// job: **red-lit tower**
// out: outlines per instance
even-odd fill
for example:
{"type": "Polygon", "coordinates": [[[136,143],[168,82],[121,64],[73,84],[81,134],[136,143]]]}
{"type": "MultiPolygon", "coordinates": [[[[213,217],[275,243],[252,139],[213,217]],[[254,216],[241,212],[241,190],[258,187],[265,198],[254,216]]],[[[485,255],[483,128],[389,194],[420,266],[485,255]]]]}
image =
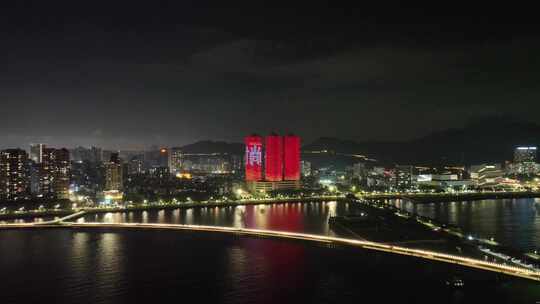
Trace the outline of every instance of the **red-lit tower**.
{"type": "Polygon", "coordinates": [[[288,135],[284,137],[284,180],[295,181],[300,180],[300,137],[295,135],[288,135]]]}
{"type": "Polygon", "coordinates": [[[262,137],[257,135],[246,136],[245,141],[246,150],[245,155],[245,177],[246,181],[258,181],[262,180],[262,145],[263,147],[262,137]]]}
{"type": "Polygon", "coordinates": [[[272,134],[266,137],[265,146],[265,181],[283,181],[283,138],[276,134],[272,134]]]}

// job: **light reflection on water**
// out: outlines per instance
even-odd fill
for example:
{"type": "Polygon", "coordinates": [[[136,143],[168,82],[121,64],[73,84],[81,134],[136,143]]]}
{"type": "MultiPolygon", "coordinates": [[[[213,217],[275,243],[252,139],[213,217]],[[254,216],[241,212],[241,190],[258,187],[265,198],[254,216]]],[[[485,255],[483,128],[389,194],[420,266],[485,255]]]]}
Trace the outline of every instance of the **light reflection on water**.
{"type": "Polygon", "coordinates": [[[539,213],[540,199],[496,199],[462,202],[431,203],[425,204],[413,204],[407,201],[395,200],[388,202],[399,208],[416,214],[434,219],[440,222],[447,223],[460,227],[466,232],[482,238],[493,238],[499,243],[525,251],[540,249],[540,220],[539,213]]]}
{"type": "MultiPolygon", "coordinates": [[[[244,228],[270,229],[321,234],[326,235],[335,235],[328,225],[329,216],[347,215],[351,210],[350,203],[331,201],[329,202],[313,202],[221,207],[142,211],[98,214],[88,215],[76,221],[162,223],[226,226],[244,228]]],[[[540,199],[499,199],[464,202],[456,202],[421,204],[413,204],[409,202],[400,200],[394,200],[387,202],[402,209],[443,222],[459,226],[466,232],[482,238],[493,238],[498,242],[525,251],[540,249],[540,219],[538,215],[540,203],[540,199]]],[[[22,220],[8,221],[17,222],[40,221],[49,219],[22,220]]]]}
{"type": "Polygon", "coordinates": [[[343,202],[330,201],[326,202],[289,203],[281,204],[257,205],[199,208],[164,210],[137,211],[124,213],[116,213],[94,214],[88,215],[77,221],[98,222],[110,222],[115,223],[130,222],[153,223],[164,223],[225,226],[243,228],[253,228],[315,233],[327,235],[335,235],[328,225],[329,216],[346,215],[349,211],[349,203],[343,202]]]}

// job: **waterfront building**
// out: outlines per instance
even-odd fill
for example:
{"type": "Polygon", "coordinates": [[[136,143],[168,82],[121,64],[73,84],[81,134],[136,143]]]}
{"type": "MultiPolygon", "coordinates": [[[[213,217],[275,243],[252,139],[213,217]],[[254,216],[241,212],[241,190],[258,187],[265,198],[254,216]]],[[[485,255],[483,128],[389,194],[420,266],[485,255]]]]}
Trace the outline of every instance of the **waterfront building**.
{"type": "Polygon", "coordinates": [[[312,175],[312,173],[311,162],[303,160],[301,162],[301,168],[302,176],[304,177],[308,177],[312,175]]]}
{"type": "Polygon", "coordinates": [[[263,146],[262,137],[257,135],[250,135],[245,138],[245,145],[246,149],[245,154],[245,178],[247,182],[253,182],[262,180],[262,152],[263,146]]]}
{"type": "Polygon", "coordinates": [[[470,166],[470,173],[471,179],[475,185],[481,188],[491,188],[499,185],[500,182],[503,178],[503,172],[501,164],[483,164],[481,165],[470,166]]]}
{"type": "Polygon", "coordinates": [[[510,167],[514,174],[521,175],[530,175],[528,176],[534,175],[538,173],[537,168],[536,160],[537,156],[537,147],[533,146],[521,146],[515,148],[514,155],[514,164],[510,167]]]}
{"type": "Polygon", "coordinates": [[[170,171],[172,174],[176,174],[180,172],[182,172],[183,168],[184,154],[181,148],[179,147],[174,147],[170,149],[170,160],[171,158],[170,165],[170,171]]]}
{"type": "Polygon", "coordinates": [[[521,146],[516,148],[514,151],[514,162],[516,163],[531,162],[536,162],[537,152],[537,147],[533,146],[521,146]]]}
{"type": "Polygon", "coordinates": [[[243,166],[243,157],[240,155],[233,154],[232,156],[231,154],[231,170],[235,172],[239,172],[242,170],[243,166]]]}
{"type": "Polygon", "coordinates": [[[367,172],[366,166],[365,163],[360,163],[362,162],[358,163],[355,163],[352,167],[352,177],[357,179],[360,181],[366,178],[367,172]]]}
{"type": "Polygon", "coordinates": [[[273,134],[266,137],[265,146],[261,137],[257,135],[252,135],[245,138],[246,151],[245,158],[245,178],[248,189],[253,192],[292,189],[299,189],[301,185],[300,180],[300,137],[293,135],[288,135],[283,137],[273,134]],[[264,164],[264,177],[263,174],[263,162],[264,164]]]}
{"type": "Polygon", "coordinates": [[[123,186],[123,174],[122,169],[123,169],[120,158],[119,159],[118,153],[112,153],[109,162],[105,163],[105,191],[118,191],[122,190],[123,186]]]}
{"type": "Polygon", "coordinates": [[[0,199],[9,201],[13,201],[28,198],[30,193],[30,173],[29,160],[27,152],[21,149],[8,149],[0,151],[0,199]]]}
{"type": "Polygon", "coordinates": [[[179,173],[188,172],[195,173],[199,175],[220,174],[227,174],[232,172],[231,165],[231,159],[229,155],[224,153],[199,153],[195,154],[183,154],[182,159],[182,164],[179,171],[177,169],[175,174],[179,173]]]}
{"type": "Polygon", "coordinates": [[[277,134],[273,134],[266,137],[265,146],[265,181],[279,181],[283,180],[283,138],[277,134]]]}
{"type": "Polygon", "coordinates": [[[401,190],[408,190],[412,188],[413,182],[413,166],[409,165],[396,165],[395,170],[395,185],[396,189],[401,190]]]}
{"type": "Polygon", "coordinates": [[[300,180],[300,137],[295,135],[290,134],[290,135],[285,136],[283,140],[284,144],[284,180],[292,181],[296,181],[300,180]]]}
{"type": "Polygon", "coordinates": [[[45,148],[43,151],[43,155],[42,162],[39,168],[39,192],[42,196],[61,199],[67,199],[69,196],[70,174],[70,154],[68,150],[64,148],[60,149],[50,148],[45,148]]]}

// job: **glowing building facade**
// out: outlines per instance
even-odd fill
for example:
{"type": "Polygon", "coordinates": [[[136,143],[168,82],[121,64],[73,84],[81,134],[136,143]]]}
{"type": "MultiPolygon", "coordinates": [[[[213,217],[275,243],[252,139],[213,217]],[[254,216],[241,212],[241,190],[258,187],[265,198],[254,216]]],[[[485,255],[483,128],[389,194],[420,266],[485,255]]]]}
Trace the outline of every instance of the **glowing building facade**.
{"type": "Polygon", "coordinates": [[[266,181],[279,181],[283,180],[283,140],[281,136],[273,134],[266,137],[265,146],[265,177],[266,181]]]}
{"type": "Polygon", "coordinates": [[[284,137],[284,180],[295,181],[300,180],[301,173],[300,170],[300,137],[295,135],[288,135],[284,137]]]}
{"type": "Polygon", "coordinates": [[[262,180],[262,160],[263,142],[262,137],[256,135],[246,136],[245,141],[246,150],[245,155],[245,175],[246,181],[251,182],[258,181],[262,180]]]}
{"type": "Polygon", "coordinates": [[[264,138],[264,146],[262,137],[255,135],[249,136],[245,138],[246,151],[245,162],[245,176],[247,185],[250,191],[255,192],[261,192],[290,189],[299,189],[301,172],[300,163],[300,138],[294,135],[282,136],[272,134],[264,138]]]}

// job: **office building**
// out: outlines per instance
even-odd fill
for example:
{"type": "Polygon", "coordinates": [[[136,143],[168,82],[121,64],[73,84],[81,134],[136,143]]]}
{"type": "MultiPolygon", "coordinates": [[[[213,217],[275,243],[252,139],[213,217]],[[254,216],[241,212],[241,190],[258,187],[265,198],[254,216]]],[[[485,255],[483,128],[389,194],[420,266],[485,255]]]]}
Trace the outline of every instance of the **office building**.
{"type": "Polygon", "coordinates": [[[170,171],[172,174],[176,174],[182,171],[183,170],[184,154],[181,148],[177,147],[174,147],[170,149],[170,171]]]}
{"type": "Polygon", "coordinates": [[[396,189],[401,190],[408,190],[412,188],[413,182],[413,166],[407,165],[397,165],[395,168],[395,185],[396,189]]]}
{"type": "Polygon", "coordinates": [[[537,147],[531,146],[521,146],[516,148],[514,151],[514,162],[517,163],[531,162],[534,163],[536,162],[537,152],[537,147]]]}

